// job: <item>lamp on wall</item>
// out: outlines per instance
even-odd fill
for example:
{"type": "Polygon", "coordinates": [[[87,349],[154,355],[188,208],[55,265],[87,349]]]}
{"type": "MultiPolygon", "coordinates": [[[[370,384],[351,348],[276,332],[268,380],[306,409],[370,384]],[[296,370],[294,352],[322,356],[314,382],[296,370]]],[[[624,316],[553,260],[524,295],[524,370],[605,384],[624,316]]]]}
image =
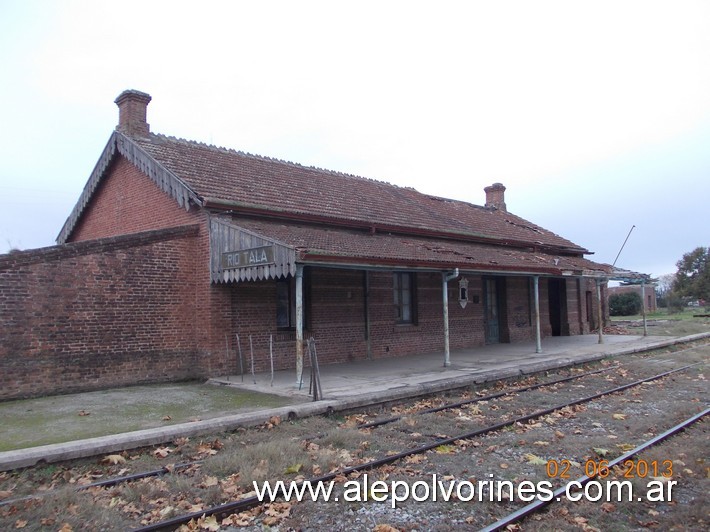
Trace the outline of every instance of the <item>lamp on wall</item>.
{"type": "Polygon", "coordinates": [[[465,308],[469,300],[468,297],[468,286],[469,282],[466,278],[462,278],[459,282],[459,303],[462,308],[465,308]]]}

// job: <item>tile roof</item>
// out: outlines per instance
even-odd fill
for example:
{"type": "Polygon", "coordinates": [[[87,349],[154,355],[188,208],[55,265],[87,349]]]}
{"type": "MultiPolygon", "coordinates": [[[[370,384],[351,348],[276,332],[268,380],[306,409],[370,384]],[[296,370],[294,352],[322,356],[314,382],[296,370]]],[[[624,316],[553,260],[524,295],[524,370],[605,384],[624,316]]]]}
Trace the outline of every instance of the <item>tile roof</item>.
{"type": "Polygon", "coordinates": [[[205,202],[244,212],[249,210],[289,217],[299,216],[336,225],[365,227],[376,226],[380,230],[415,234],[446,235],[464,240],[484,242],[491,241],[518,246],[549,248],[562,253],[581,255],[589,251],[543,228],[505,211],[490,209],[461,201],[432,196],[384,182],[297,164],[156,134],[142,138],[134,137],[130,140],[183,182],[205,202]]]}
{"type": "Polygon", "coordinates": [[[396,265],[400,267],[444,269],[458,267],[462,269],[489,272],[497,271],[539,273],[562,275],[566,272],[573,272],[578,275],[608,274],[609,267],[577,256],[555,255],[495,245],[394,234],[377,233],[303,224],[286,223],[274,220],[240,218],[230,221],[242,228],[287,244],[295,248],[301,262],[364,265],[396,265]]]}

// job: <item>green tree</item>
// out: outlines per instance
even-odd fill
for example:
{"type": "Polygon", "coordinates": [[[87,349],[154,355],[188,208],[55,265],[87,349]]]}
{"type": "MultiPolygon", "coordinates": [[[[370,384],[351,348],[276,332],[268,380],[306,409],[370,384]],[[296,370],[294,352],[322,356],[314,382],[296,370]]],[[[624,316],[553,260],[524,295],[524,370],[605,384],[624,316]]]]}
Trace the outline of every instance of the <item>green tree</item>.
{"type": "Polygon", "coordinates": [[[668,307],[668,298],[672,293],[673,285],[675,278],[675,274],[666,274],[659,276],[658,281],[655,288],[658,307],[668,307]]]}
{"type": "Polygon", "coordinates": [[[682,259],[676,263],[678,270],[675,276],[673,287],[673,291],[680,296],[685,298],[703,300],[706,305],[710,305],[710,248],[704,247],[699,247],[688,253],[684,254],[682,259]]]}
{"type": "Polygon", "coordinates": [[[628,316],[640,313],[643,303],[639,294],[635,292],[626,292],[618,294],[612,294],[609,298],[609,311],[611,316],[628,316]]]}

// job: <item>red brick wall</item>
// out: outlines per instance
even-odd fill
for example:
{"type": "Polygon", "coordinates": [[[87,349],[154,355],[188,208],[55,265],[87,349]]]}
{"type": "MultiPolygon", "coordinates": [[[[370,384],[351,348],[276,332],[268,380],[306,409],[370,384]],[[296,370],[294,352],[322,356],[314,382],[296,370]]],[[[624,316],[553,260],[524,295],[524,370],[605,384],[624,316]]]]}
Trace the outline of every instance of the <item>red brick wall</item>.
{"type": "Polygon", "coordinates": [[[532,287],[532,280],[528,277],[510,277],[506,279],[506,291],[507,303],[506,301],[508,335],[510,342],[516,342],[534,339],[534,329],[535,325],[534,306],[532,287]]]}
{"type": "Polygon", "coordinates": [[[73,242],[119,235],[196,223],[203,218],[194,207],[188,212],[132,164],[120,155],[115,159],[76,226],[69,239],[73,242]]]}
{"type": "MultiPolygon", "coordinates": [[[[367,359],[368,345],[366,337],[364,275],[362,271],[313,268],[310,272],[310,289],[307,293],[310,328],[304,333],[304,337],[314,336],[317,341],[318,358],[321,364],[367,359]]],[[[443,356],[444,340],[441,273],[417,273],[418,323],[414,325],[397,325],[394,318],[392,272],[370,272],[368,305],[370,318],[370,347],[373,358],[411,355],[417,353],[431,353],[433,357],[443,356]]],[[[221,285],[231,293],[232,331],[227,372],[239,373],[236,334],[240,335],[245,373],[250,371],[249,335],[252,339],[256,371],[267,371],[269,367],[269,335],[273,335],[274,367],[278,369],[295,368],[295,331],[281,331],[276,328],[276,281],[263,281],[221,285]]],[[[469,282],[469,302],[463,309],[458,302],[458,281],[449,281],[449,312],[450,346],[452,350],[485,345],[483,322],[484,309],[481,277],[465,275],[469,282]]],[[[506,316],[501,328],[513,342],[535,339],[530,315],[528,277],[506,278],[506,316]]],[[[541,290],[541,305],[543,329],[550,333],[545,290],[541,290]]]]}
{"type": "Polygon", "coordinates": [[[69,241],[81,241],[198,223],[200,227],[194,246],[194,256],[197,266],[187,283],[196,301],[195,324],[196,340],[199,347],[196,363],[204,374],[214,375],[226,372],[227,354],[224,335],[231,325],[231,295],[227,287],[210,285],[208,215],[193,206],[188,212],[131,163],[119,154],[113,162],[95,193],[71,236],[69,241]]]}
{"type": "Polygon", "coordinates": [[[630,293],[630,292],[637,293],[644,301],[645,308],[647,312],[652,312],[657,310],[657,300],[654,285],[648,285],[644,287],[644,292],[645,300],[642,295],[642,288],[639,284],[635,286],[620,286],[609,288],[609,294],[611,295],[615,294],[630,293]]]}
{"type": "Polygon", "coordinates": [[[198,305],[193,281],[197,270],[204,267],[195,259],[199,227],[193,225],[177,228],[14,253],[0,256],[0,328],[3,332],[0,344],[0,400],[142,383],[191,378],[206,374],[198,362],[197,319],[198,305]]]}

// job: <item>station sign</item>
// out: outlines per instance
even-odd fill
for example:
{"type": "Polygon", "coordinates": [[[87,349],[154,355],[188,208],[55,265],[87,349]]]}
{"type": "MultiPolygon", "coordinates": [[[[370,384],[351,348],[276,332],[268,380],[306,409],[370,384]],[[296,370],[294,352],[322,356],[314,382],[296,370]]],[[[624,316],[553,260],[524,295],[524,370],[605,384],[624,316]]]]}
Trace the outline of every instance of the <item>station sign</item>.
{"type": "Polygon", "coordinates": [[[223,270],[245,268],[262,266],[274,263],[274,247],[271,245],[241,250],[222,253],[221,258],[221,265],[223,270]]]}

